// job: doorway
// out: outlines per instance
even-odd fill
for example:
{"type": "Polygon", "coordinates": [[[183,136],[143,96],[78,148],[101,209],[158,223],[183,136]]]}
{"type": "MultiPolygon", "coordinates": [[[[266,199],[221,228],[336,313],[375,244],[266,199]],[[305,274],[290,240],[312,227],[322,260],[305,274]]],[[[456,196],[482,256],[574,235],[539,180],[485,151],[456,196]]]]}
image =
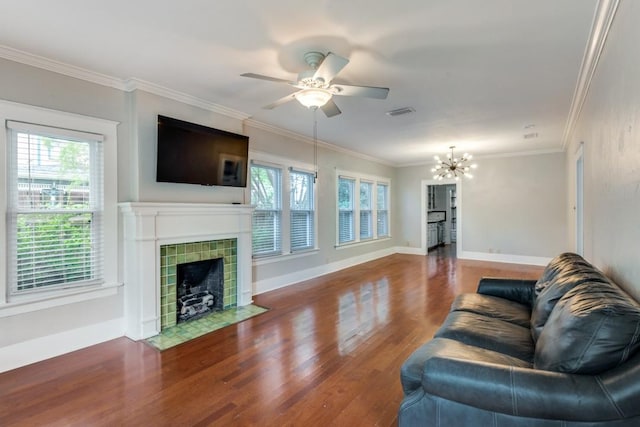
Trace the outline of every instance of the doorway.
{"type": "Polygon", "coordinates": [[[425,180],[421,181],[422,204],[422,243],[421,248],[423,253],[427,255],[435,254],[455,258],[461,247],[461,193],[460,182],[452,179],[439,181],[433,180],[425,180]]]}

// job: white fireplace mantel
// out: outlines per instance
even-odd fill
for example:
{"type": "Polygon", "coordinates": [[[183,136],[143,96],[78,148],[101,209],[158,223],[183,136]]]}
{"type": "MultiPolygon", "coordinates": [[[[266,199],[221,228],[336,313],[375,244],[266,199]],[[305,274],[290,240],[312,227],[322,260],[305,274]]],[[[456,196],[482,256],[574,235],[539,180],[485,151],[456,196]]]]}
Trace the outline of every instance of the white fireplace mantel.
{"type": "Polygon", "coordinates": [[[252,282],[251,255],[252,247],[251,232],[253,207],[249,205],[215,204],[127,202],[119,204],[123,222],[125,298],[125,335],[135,340],[147,338],[160,333],[160,246],[164,245],[233,238],[237,239],[237,302],[239,307],[252,303],[252,282]]]}

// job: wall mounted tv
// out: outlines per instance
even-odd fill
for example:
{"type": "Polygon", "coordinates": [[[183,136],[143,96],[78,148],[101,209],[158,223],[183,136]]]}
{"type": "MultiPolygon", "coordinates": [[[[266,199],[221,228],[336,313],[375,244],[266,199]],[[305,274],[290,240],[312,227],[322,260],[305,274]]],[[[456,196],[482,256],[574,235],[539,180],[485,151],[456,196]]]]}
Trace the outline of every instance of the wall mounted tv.
{"type": "Polygon", "coordinates": [[[157,159],[156,182],[165,182],[238,187],[246,187],[248,155],[248,137],[183,121],[176,119],[158,115],[157,144],[157,159]]]}

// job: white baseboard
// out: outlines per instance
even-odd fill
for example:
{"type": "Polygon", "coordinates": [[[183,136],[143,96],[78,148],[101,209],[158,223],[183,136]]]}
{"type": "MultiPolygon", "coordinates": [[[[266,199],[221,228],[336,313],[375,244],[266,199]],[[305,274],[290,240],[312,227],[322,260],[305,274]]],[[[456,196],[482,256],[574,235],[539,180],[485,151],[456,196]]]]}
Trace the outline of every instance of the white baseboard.
{"type": "Polygon", "coordinates": [[[401,254],[418,255],[422,255],[422,256],[426,255],[425,251],[421,248],[415,247],[403,247],[399,246],[394,248],[394,252],[397,253],[401,254]]]}
{"type": "Polygon", "coordinates": [[[505,263],[545,266],[550,262],[552,258],[516,255],[495,253],[476,252],[468,251],[463,251],[456,256],[460,259],[464,259],[505,263]]]}
{"type": "Polygon", "coordinates": [[[0,373],[44,360],[123,336],[124,332],[124,322],[122,318],[108,321],[38,338],[0,348],[0,373]]]}
{"type": "Polygon", "coordinates": [[[363,263],[391,255],[395,253],[395,248],[390,248],[377,251],[315,267],[278,276],[254,282],[255,295],[281,288],[297,283],[324,275],[363,263]]]}

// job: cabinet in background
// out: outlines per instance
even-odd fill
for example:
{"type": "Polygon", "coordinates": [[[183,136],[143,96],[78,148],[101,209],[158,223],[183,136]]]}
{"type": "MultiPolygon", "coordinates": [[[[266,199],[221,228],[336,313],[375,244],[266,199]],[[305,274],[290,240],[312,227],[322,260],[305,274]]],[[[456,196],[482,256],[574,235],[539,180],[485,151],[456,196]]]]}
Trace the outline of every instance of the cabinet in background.
{"type": "Polygon", "coordinates": [[[450,216],[451,220],[451,242],[454,243],[457,241],[457,212],[456,189],[452,189],[450,192],[450,206],[451,212],[450,216]]]}
{"type": "Polygon", "coordinates": [[[427,247],[430,248],[434,247],[438,245],[438,228],[437,223],[429,223],[427,227],[427,247]]]}

